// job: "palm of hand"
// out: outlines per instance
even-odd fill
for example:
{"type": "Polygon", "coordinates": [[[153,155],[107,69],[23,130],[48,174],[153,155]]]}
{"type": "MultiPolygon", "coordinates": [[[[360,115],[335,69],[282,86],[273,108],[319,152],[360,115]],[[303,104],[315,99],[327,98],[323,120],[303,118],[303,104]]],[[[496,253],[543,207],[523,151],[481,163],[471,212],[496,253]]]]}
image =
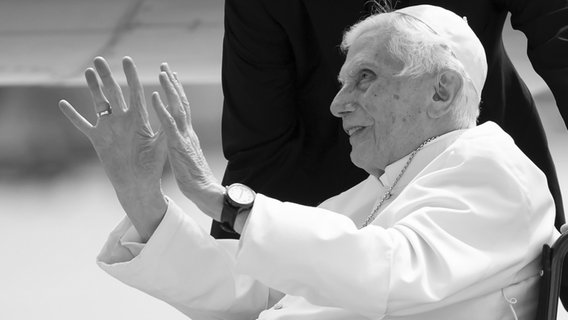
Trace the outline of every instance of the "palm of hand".
{"type": "Polygon", "coordinates": [[[106,119],[100,119],[91,132],[89,137],[113,185],[117,190],[126,189],[134,182],[143,185],[152,185],[158,183],[162,176],[164,165],[167,159],[166,146],[162,135],[154,134],[150,127],[141,122],[133,113],[131,108],[123,114],[118,114],[106,119]]]}
{"type": "Polygon", "coordinates": [[[134,187],[151,188],[159,187],[164,165],[167,158],[167,152],[165,142],[162,134],[154,134],[150,126],[144,98],[143,88],[139,80],[133,61],[128,57],[123,60],[124,69],[130,89],[130,106],[126,105],[121,89],[115,81],[105,60],[101,58],[95,58],[96,73],[93,69],[87,69],[85,75],[94,101],[96,114],[100,115],[94,127],[82,117],[67,101],[60,101],[60,107],[63,112],[76,127],[88,137],[97,153],[110,180],[117,192],[126,191],[134,187]],[[104,85],[104,94],[97,78],[98,73],[104,85]],[[101,114],[104,111],[111,111],[112,114],[101,114]]]}

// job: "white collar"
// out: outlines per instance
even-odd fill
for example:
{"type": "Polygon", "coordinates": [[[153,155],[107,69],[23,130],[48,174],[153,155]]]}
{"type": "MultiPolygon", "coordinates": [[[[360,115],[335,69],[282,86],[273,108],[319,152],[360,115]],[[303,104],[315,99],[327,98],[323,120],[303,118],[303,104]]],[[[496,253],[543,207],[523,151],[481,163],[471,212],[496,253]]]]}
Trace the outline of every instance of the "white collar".
{"type": "MultiPolygon", "coordinates": [[[[424,146],[423,149],[418,152],[407,170],[399,182],[400,186],[404,186],[414,177],[429,163],[450,145],[463,133],[468,129],[462,129],[460,130],[455,130],[440,136],[424,146]]],[[[377,179],[382,185],[384,187],[390,186],[394,181],[410,157],[410,153],[402,158],[386,166],[384,173],[377,179]]]]}

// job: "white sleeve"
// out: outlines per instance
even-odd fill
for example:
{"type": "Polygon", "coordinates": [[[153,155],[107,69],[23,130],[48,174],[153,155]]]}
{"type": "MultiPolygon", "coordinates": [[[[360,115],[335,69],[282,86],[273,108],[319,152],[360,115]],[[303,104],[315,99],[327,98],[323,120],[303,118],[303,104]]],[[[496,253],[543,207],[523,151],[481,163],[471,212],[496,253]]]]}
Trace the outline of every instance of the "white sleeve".
{"type": "Polygon", "coordinates": [[[347,309],[371,317],[385,313],[388,294],[390,264],[393,246],[391,236],[385,229],[378,232],[369,228],[358,230],[352,221],[346,216],[320,208],[309,207],[280,201],[258,194],[242,234],[237,255],[237,270],[253,277],[269,286],[290,295],[302,296],[313,304],[347,309]],[[367,297],[361,298],[361,292],[371,287],[367,297]],[[373,300],[373,304],[368,304],[368,300],[373,300]]]}
{"type": "Polygon", "coordinates": [[[269,289],[248,276],[236,273],[234,269],[234,255],[237,248],[237,240],[215,240],[202,229],[170,199],[168,209],[162,221],[149,241],[145,244],[135,243],[140,240],[130,221],[126,217],[111,233],[106,243],[97,258],[97,263],[103,270],[126,284],[149,294],[170,304],[193,319],[249,319],[254,318],[269,305],[269,289]]]}
{"type": "Polygon", "coordinates": [[[453,303],[498,290],[514,282],[522,268],[538,257],[543,243],[551,241],[554,214],[552,199],[547,191],[544,175],[539,172],[532,175],[515,168],[503,168],[499,163],[481,159],[455,159],[454,163],[444,162],[409,185],[388,208],[396,211],[380,213],[390,215],[395,222],[386,226],[373,225],[360,229],[347,217],[327,210],[282,202],[258,195],[242,234],[237,257],[237,270],[287,294],[302,296],[313,304],[348,309],[368,317],[375,318],[385,314],[410,314],[427,310],[439,303],[453,303]],[[529,198],[523,186],[537,186],[529,198]]]}

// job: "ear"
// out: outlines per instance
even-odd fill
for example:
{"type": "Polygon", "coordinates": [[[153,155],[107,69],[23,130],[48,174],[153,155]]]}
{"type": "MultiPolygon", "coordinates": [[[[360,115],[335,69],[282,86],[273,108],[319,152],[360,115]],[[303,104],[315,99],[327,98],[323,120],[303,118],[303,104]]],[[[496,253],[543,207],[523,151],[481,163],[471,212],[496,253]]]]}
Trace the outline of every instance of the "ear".
{"type": "Polygon", "coordinates": [[[452,70],[444,70],[437,75],[435,80],[434,91],[432,98],[431,105],[428,109],[428,115],[432,118],[439,118],[449,112],[458,93],[461,89],[463,85],[463,81],[460,75],[456,72],[452,70]]]}

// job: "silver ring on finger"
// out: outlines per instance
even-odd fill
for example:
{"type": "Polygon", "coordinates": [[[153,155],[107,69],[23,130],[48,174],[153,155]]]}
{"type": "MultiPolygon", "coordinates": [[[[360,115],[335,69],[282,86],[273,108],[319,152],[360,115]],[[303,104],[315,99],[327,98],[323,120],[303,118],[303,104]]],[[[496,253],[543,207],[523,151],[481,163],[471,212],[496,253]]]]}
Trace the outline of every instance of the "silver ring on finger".
{"type": "Polygon", "coordinates": [[[101,117],[106,115],[110,115],[112,112],[110,105],[108,102],[105,102],[105,105],[108,107],[104,110],[100,111],[96,113],[98,118],[102,118],[101,117]]]}

